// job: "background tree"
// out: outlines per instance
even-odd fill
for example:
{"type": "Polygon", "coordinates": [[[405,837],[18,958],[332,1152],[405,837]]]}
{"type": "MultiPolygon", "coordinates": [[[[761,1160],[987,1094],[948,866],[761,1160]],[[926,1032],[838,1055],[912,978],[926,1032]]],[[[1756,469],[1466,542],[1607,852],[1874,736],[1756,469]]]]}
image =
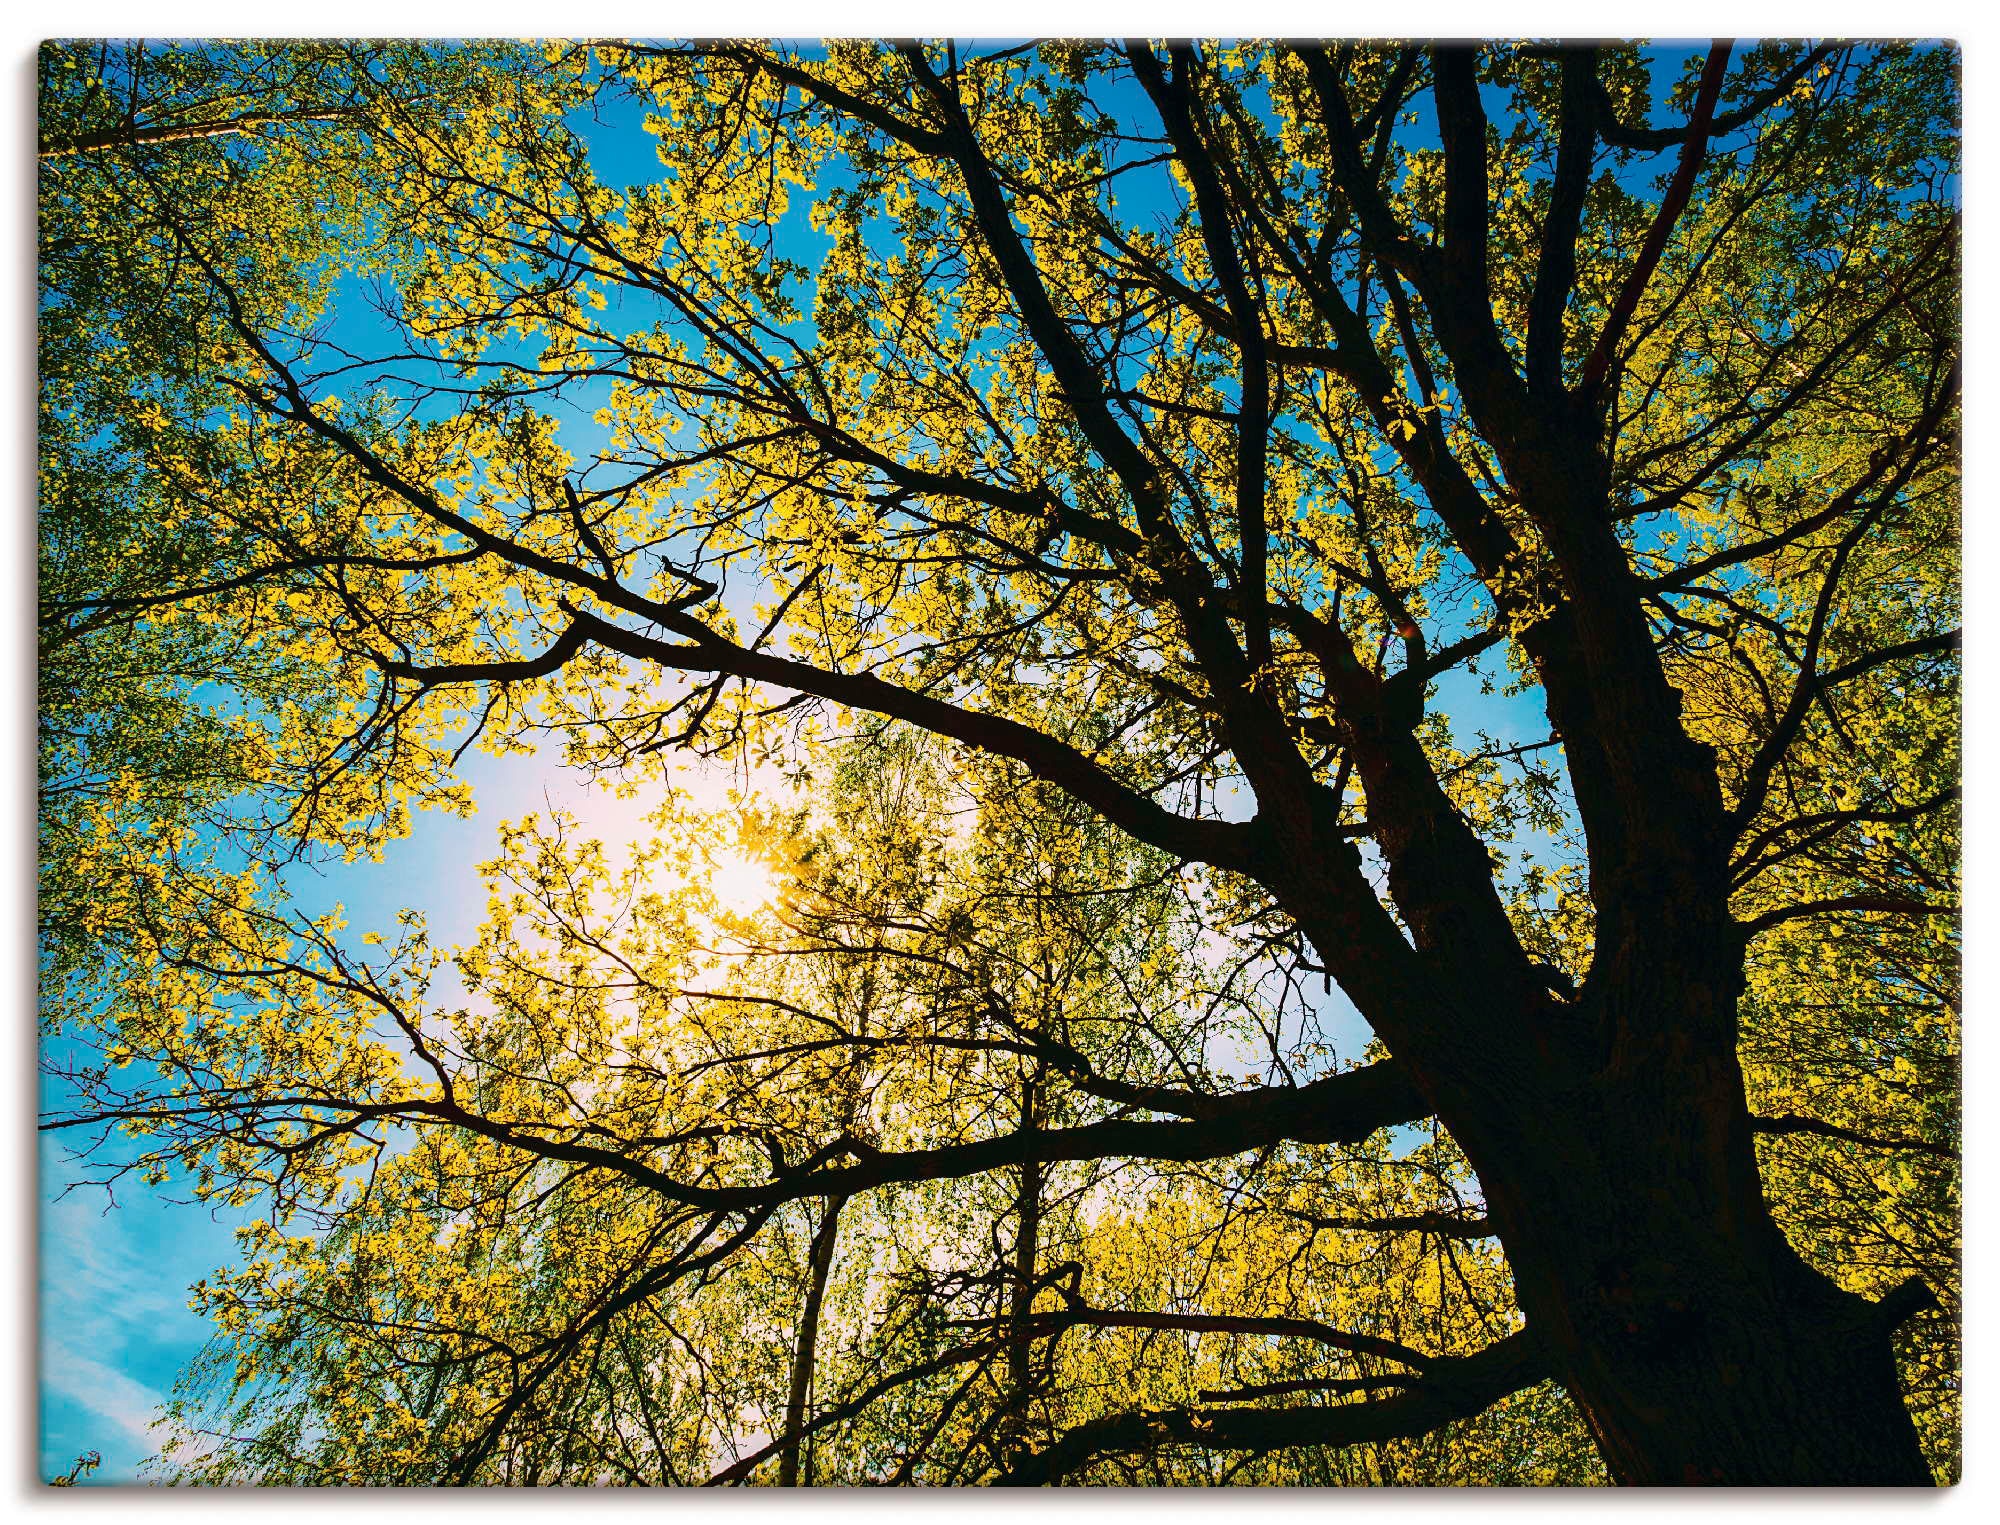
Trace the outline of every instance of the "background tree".
{"type": "Polygon", "coordinates": [[[189,238],[221,254],[244,318],[305,337],[324,322],[333,285],[379,270],[395,255],[366,128],[385,119],[449,121],[433,101],[481,97],[480,52],[429,53],[392,44],[172,45],[48,42],[41,52],[39,273],[40,939],[44,1008],[80,1018],[102,998],[104,972],[117,964],[132,905],[163,872],[230,872],[320,846],[361,851],[412,802],[450,804],[420,768],[300,766],[300,745],[273,746],[271,732],[307,732],[342,705],[319,669],[270,643],[231,601],[239,589],[316,553],[246,524],[245,503],[315,496],[327,484],[273,464],[255,437],[214,429],[230,398],[226,360],[237,340],[212,284],[185,256],[189,238]]]}
{"type": "Polygon", "coordinates": [[[622,880],[590,851],[517,835],[502,865],[520,889],[460,960],[464,1010],[430,1004],[438,960],[416,922],[371,966],[320,924],[174,881],[131,924],[162,977],[120,994],[115,1067],[87,1074],[74,1122],[124,1123],[225,1194],[271,1193],[277,1209],[217,1312],[242,1350],[296,1349],[300,1365],[238,1368],[268,1424],[211,1475],[503,1478],[756,1476],[744,1416],[761,1412],[775,1466],[886,1479],[1315,1476],[1425,1464],[1394,1448],[1462,1423],[1531,1422],[1530,1474],[1582,1476],[1563,1418],[1572,1401],[1609,1476],[1624,1482],[1920,1482],[1953,1469],[1956,212],[1954,58],[1942,48],[1718,44],[1654,87],[1659,58],[1635,47],[1177,47],[610,45],[482,62],[496,89],[447,129],[384,115],[362,133],[396,249],[380,344],[337,356],[270,321],[212,231],[160,208],[166,241],[229,334],[198,481],[231,505],[253,555],[225,598],[162,567],[158,606],[103,608],[133,630],[198,616],[315,675],[333,698],[319,727],[266,727],[269,787],[388,817],[454,747],[556,730],[574,763],[644,772],[676,745],[818,770],[831,725],[870,714],[946,740],[1010,869],[1062,892],[1007,891],[1005,933],[959,940],[932,924],[946,871],[785,929],[822,959],[818,987],[691,996],[677,974],[699,940],[684,896],[651,901],[671,839],[622,880]],[[1316,1044],[1306,976],[1337,985],[1375,1039],[1358,1069],[1316,1044]],[[593,167],[641,108],[661,164],[652,182],[616,192],[593,167]],[[1239,1081],[1216,1072],[1206,1024],[1223,1009],[1259,1055],[1239,1081]],[[667,1380],[659,1340],[609,1343],[655,1315],[699,1374],[667,1380]],[[1186,911],[1152,915],[1127,860],[1182,888],[1186,911]],[[1072,1008],[1078,980],[1150,1012],[1145,1022],[1072,1008]],[[246,455],[301,492],[249,493],[220,466],[246,455]],[[987,1227],[978,1265],[931,1252],[964,1223],[987,1227]],[[1103,892],[1145,936],[1062,911],[1103,892]],[[660,1311],[727,1284],[691,1333],[660,1311]],[[1539,711],[1547,733],[1480,733],[1539,711]]]}
{"type": "MultiPolygon", "coordinates": [[[[336,1170],[278,1187],[332,1202],[336,1229],[322,1236],[253,1228],[245,1266],[201,1289],[223,1335],[185,1385],[174,1463],[186,1480],[346,1481],[451,1477],[517,1482],[977,1482],[1077,1424],[1120,1418],[1120,1404],[1393,1390],[1424,1345],[1472,1348],[1516,1319],[1464,1165],[1443,1140],[1367,1141],[1343,1159],[1266,1157],[1247,1170],[1158,1172],[1095,1157],[781,1205],[744,1241],[639,1184],[537,1163],[537,1138],[518,1133],[445,1157],[433,1148],[370,1159],[364,1197],[336,1170]],[[633,1243],[679,1239],[682,1254],[631,1254],[633,1243]]],[[[653,1117],[694,1180],[755,1179],[778,1158],[824,1154],[829,1135],[877,1152],[1065,1123],[1103,1080],[1081,1067],[1086,1051],[1137,1073],[1211,1073],[1218,1044],[1263,1038],[1275,1014],[1239,972],[1190,1025],[1183,1002],[1201,975],[1199,932],[1171,866],[1005,769],[969,800],[944,785],[937,750],[896,734],[853,747],[835,769],[825,819],[756,829],[793,866],[779,906],[734,928],[719,957],[689,938],[717,915],[691,866],[726,829],[713,820],[662,818],[660,838],[622,875],[558,824],[524,826],[493,865],[493,920],[459,962],[469,1004],[425,1028],[425,1050],[478,1109],[552,1137],[653,1117]],[[615,1100],[590,1078],[619,1075],[615,1100]]],[[[1158,1455],[1115,1468],[1128,1481],[1594,1480],[1587,1444],[1559,1396],[1538,1391],[1522,1406],[1418,1447],[1389,1444],[1274,1461],[1158,1455]]],[[[286,986],[295,1009],[342,992],[338,969],[300,958],[286,986]]],[[[216,1109],[217,1129],[256,1161],[269,1106],[216,1109]]],[[[213,944],[184,963],[270,956],[213,944]]],[[[353,1095],[348,1078],[294,1099],[353,1095]]]]}

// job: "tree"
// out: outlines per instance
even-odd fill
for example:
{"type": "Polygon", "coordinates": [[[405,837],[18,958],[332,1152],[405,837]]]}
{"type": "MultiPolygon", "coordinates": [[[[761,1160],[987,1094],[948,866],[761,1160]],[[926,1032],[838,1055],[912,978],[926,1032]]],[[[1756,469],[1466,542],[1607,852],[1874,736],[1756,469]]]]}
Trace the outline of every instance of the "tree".
{"type": "Polygon", "coordinates": [[[90,1450],[82,1453],[76,1458],[68,1472],[50,1479],[49,1487],[69,1487],[78,1486],[81,1479],[100,1466],[103,1459],[98,1451],[90,1450]]]}
{"type": "Polygon", "coordinates": [[[449,102],[480,102],[482,50],[432,54],[395,44],[298,44],[228,48],[51,41],[41,53],[38,460],[41,846],[38,907],[44,1008],[76,1020],[101,1000],[105,970],[121,961],[130,900],[161,872],[235,873],[243,863],[217,847],[237,838],[265,865],[314,842],[362,852],[379,837],[365,822],[395,816],[391,798],[445,805],[417,767],[323,767],[303,779],[276,766],[266,732],[275,725],[310,731],[340,704],[319,672],[260,639],[254,624],[219,616],[231,595],[288,553],[238,515],[243,502],[314,492],[315,484],[264,459],[256,442],[213,429],[231,396],[224,370],[233,332],[210,283],[184,256],[188,238],[223,253],[242,318],[304,334],[324,318],[332,284],[385,266],[397,252],[377,203],[364,127],[386,117],[436,128],[452,119],[449,102]]]}
{"type": "Polygon", "coordinates": [[[1957,221],[1954,57],[1944,48],[1717,44],[1684,66],[1639,47],[1178,46],[606,45],[484,60],[492,91],[447,125],[386,111],[354,129],[393,263],[376,328],[333,345],[271,320],[211,230],[158,211],[228,339],[191,474],[244,537],[227,595],[161,566],[158,602],[103,614],[145,632],[173,609],[311,674],[334,698],[314,732],[268,727],[267,783],[364,832],[459,749],[559,735],[571,761],[642,781],[669,748],[789,762],[817,805],[751,827],[794,889],[717,964],[695,867],[714,828],[677,824],[622,877],[595,848],[517,830],[494,871],[515,885],[456,969],[468,1004],[447,1010],[421,922],[364,958],[338,926],[164,875],[127,924],[155,971],[118,994],[114,1050],[59,1125],[120,1125],[219,1193],[273,1200],[245,1267],[211,1291],[232,1434],[193,1475],[518,1481],[779,1476],[968,1480],[1585,1476],[1640,1483],[1919,1483],[1954,1472],[1957,221]],[[652,183],[614,191],[594,166],[640,112],[661,161],[652,183]],[[1331,1055],[1309,977],[1337,986],[1373,1037],[1358,1067],[1331,1055]],[[1544,715],[1546,735],[1487,737],[1466,713],[1544,715]],[[875,738],[828,781],[830,736],[851,721],[875,738]],[[864,808],[875,767],[911,791],[895,809],[864,808]],[[246,492],[232,460],[311,492],[246,492]]]}

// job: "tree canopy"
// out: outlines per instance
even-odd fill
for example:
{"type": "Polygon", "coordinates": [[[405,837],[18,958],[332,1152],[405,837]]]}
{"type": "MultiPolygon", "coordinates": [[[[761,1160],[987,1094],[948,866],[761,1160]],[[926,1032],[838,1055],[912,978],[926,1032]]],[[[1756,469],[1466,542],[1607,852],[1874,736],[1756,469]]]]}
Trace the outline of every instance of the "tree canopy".
{"type": "Polygon", "coordinates": [[[1958,80],[1949,47],[1131,43],[48,45],[42,54],[42,975],[54,1128],[96,1179],[132,1172],[258,1211],[239,1261],[196,1289],[217,1338],[182,1384],[164,1469],[180,1481],[290,1483],[1921,1482],[1957,1476],[1958,80]],[[555,811],[505,824],[483,877],[490,913],[463,947],[435,944],[419,905],[376,927],[288,903],[284,861],[381,853],[420,808],[470,810],[460,765],[477,748],[592,772],[658,808],[629,856],[555,811]],[[670,787],[682,753],[776,783],[702,811],[670,787]],[[772,875],[754,911],[718,901],[710,870],[739,851],[772,875]]]}

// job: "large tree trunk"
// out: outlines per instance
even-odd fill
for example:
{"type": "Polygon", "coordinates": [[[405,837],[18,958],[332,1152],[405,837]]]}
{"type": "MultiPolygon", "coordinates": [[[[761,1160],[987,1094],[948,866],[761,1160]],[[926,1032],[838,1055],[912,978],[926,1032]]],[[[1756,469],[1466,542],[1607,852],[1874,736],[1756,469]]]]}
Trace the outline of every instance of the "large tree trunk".
{"type": "Polygon", "coordinates": [[[1598,1307],[1586,1309],[1596,1337],[1564,1354],[1565,1384],[1586,1417],[1613,1478],[1623,1484],[1928,1486],[1932,1481],[1896,1381],[1886,1317],[1802,1266],[1791,1288],[1734,1288],[1676,1297],[1685,1311],[1661,1317],[1655,1310],[1618,1307],[1625,1289],[1593,1290],[1598,1307]]]}
{"type": "MultiPolygon", "coordinates": [[[[1625,1484],[1811,1485],[1848,1484],[1928,1485],[1932,1480],[1898,1387],[1890,1346],[1894,1325],[1910,1306],[1900,1297],[1878,1305],[1843,1291],[1799,1259],[1771,1218],[1762,1195],[1734,1043],[1702,1042],[1700,1021],[1646,1023],[1661,1039],[1623,1054],[1585,1080],[1559,1061],[1501,1105],[1489,1088],[1459,1130],[1496,1164],[1481,1173],[1529,1324],[1547,1343],[1554,1368],[1585,1416],[1613,1478],[1625,1484]]],[[[1584,1005],[1580,1025],[1602,1032],[1610,1019],[1584,1005]]]]}
{"type": "Polygon", "coordinates": [[[1552,1157],[1536,1188],[1546,1204],[1509,1246],[1520,1302],[1551,1349],[1555,1369],[1584,1414],[1614,1480],[1630,1484],[1928,1484],[1931,1479],[1898,1388],[1890,1344],[1895,1310],[1843,1292],[1799,1260],[1762,1213],[1691,1223],[1673,1199],[1683,1185],[1663,1179],[1658,1163],[1671,1147],[1604,1162],[1552,1157]]]}
{"type": "Polygon", "coordinates": [[[1846,1293],[1799,1260],[1765,1204],[1736,1045],[1745,945],[1729,907],[1731,829],[1712,752],[1686,735],[1609,512],[1608,464],[1588,421],[1574,421],[1543,449],[1517,453],[1509,468],[1528,483],[1566,585],[1569,626],[1542,664],[1550,721],[1568,748],[1580,815],[1588,828],[1596,934],[1587,980],[1572,1000],[1536,996],[1524,1011],[1496,1012],[1487,989],[1466,991],[1483,1039],[1432,1059],[1439,1110],[1480,1171],[1529,1323],[1547,1342],[1556,1371],[1588,1421],[1613,1478],[1627,1484],[1927,1484],[1932,1482],[1897,1383],[1890,1343],[1898,1310],[1846,1293]]]}

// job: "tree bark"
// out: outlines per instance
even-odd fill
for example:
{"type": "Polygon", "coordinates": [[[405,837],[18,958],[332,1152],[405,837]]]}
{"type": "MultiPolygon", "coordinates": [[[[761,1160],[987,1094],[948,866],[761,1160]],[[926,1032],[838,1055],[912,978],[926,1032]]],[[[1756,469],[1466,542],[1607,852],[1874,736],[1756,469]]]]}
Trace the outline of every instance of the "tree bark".
{"type": "Polygon", "coordinates": [[[1557,1374],[1583,1412],[1614,1480],[1627,1484],[1826,1485],[1927,1485],[1932,1481],[1899,1391],[1890,1344],[1899,1310],[1845,1293],[1800,1260],[1770,1219],[1758,1192],[1733,1189],[1752,1163],[1745,1130],[1717,1109],[1688,1104],[1674,1076],[1661,1083],[1610,1090],[1585,1127],[1559,1124],[1527,1172],[1533,1181],[1496,1205],[1523,1309],[1548,1344],[1557,1374]]]}
{"type": "Polygon", "coordinates": [[[1740,988],[1740,954],[1689,964],[1663,997],[1690,1012],[1677,1023],[1668,1009],[1611,1017],[1589,990],[1569,1018],[1582,1033],[1621,1029],[1626,1039],[1594,1073],[1577,1073],[1567,1050],[1551,1045],[1529,1061],[1437,1081],[1441,1115],[1478,1170],[1530,1329],[1543,1340],[1553,1369],[1584,1415],[1612,1477],[1621,1484],[1928,1486],[1933,1481],[1898,1386],[1890,1342],[1896,1326],[1923,1294],[1871,1303],[1839,1288],[1800,1259],[1771,1218],[1764,1200],[1733,1036],[1699,1020],[1700,1007],[1740,988]]]}

